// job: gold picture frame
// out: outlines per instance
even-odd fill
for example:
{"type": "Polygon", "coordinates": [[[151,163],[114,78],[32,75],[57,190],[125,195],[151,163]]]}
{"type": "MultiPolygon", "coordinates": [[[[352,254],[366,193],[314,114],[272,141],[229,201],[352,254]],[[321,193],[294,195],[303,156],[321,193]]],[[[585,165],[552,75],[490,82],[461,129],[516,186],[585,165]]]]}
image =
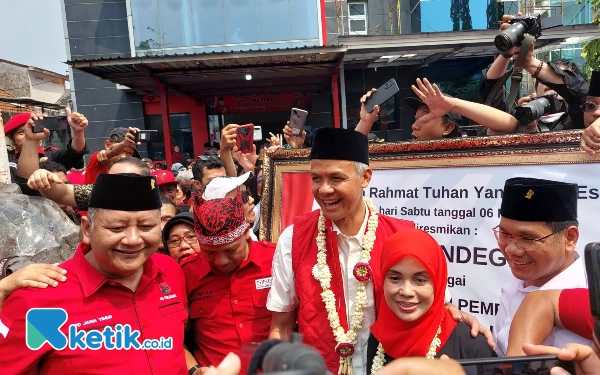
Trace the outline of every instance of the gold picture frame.
{"type": "MultiPolygon", "coordinates": [[[[475,167],[484,166],[538,165],[596,163],[600,162],[600,153],[593,158],[579,150],[581,130],[560,132],[527,134],[517,134],[502,136],[474,137],[428,141],[373,144],[369,147],[371,166],[372,170],[429,168],[475,167]]],[[[263,190],[261,204],[260,238],[276,243],[280,233],[282,202],[283,177],[284,173],[300,173],[310,171],[310,149],[295,149],[293,150],[280,150],[270,155],[265,154],[263,165],[263,190]]]]}

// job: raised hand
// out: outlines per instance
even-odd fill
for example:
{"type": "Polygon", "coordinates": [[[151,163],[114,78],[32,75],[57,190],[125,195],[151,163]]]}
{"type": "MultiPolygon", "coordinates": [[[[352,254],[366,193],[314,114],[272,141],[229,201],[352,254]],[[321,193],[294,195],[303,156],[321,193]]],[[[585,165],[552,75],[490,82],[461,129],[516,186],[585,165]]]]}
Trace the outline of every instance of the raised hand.
{"type": "Polygon", "coordinates": [[[444,96],[439,88],[436,84],[431,84],[425,77],[424,80],[417,79],[417,83],[418,89],[414,84],[411,87],[413,91],[429,108],[430,113],[422,117],[417,121],[424,123],[436,117],[442,117],[452,110],[454,104],[451,98],[444,96]]]}

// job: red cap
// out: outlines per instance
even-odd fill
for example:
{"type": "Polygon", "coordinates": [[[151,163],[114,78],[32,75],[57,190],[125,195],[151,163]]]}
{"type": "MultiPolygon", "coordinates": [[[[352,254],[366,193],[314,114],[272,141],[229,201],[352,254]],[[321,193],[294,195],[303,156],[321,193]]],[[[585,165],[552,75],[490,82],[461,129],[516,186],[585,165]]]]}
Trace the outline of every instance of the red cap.
{"type": "Polygon", "coordinates": [[[151,175],[156,177],[159,187],[160,185],[171,184],[178,184],[178,183],[175,179],[173,174],[169,171],[163,170],[156,170],[151,173],[151,175]]]}
{"type": "Polygon", "coordinates": [[[42,149],[41,145],[38,149],[38,155],[40,155],[45,156],[45,152],[43,147],[42,149]]]}
{"type": "Polygon", "coordinates": [[[19,127],[27,123],[27,122],[31,117],[31,113],[19,113],[10,118],[4,126],[4,131],[7,135],[19,127]]]}

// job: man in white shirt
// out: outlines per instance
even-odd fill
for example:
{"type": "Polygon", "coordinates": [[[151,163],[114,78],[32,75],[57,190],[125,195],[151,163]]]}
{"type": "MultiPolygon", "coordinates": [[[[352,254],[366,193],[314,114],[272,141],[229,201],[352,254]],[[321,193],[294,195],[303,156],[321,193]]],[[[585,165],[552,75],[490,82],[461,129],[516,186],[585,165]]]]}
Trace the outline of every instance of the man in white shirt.
{"type": "MultiPolygon", "coordinates": [[[[280,236],[273,261],[272,286],[266,307],[273,312],[270,338],[290,339],[297,321],[299,330],[304,336],[304,343],[315,347],[325,359],[329,370],[344,375],[366,375],[366,352],[370,326],[375,320],[376,305],[383,302],[381,291],[374,289],[383,275],[379,275],[382,246],[387,237],[404,228],[415,226],[411,222],[379,215],[369,199],[363,199],[363,191],[370,182],[372,171],[369,167],[368,140],[365,135],[355,131],[343,129],[323,128],[315,132],[311,154],[312,192],[321,209],[295,219],[293,226],[288,227],[280,236]]],[[[465,315],[469,324],[476,323],[465,315]]],[[[478,324],[472,326],[477,331],[478,324]]]]}
{"type": "MultiPolygon", "coordinates": [[[[516,177],[506,181],[501,209],[501,222],[494,230],[499,247],[507,261],[514,277],[507,281],[502,290],[501,301],[495,324],[496,351],[501,357],[507,354],[509,332],[512,320],[525,296],[535,290],[581,288],[587,288],[585,266],[575,248],[579,236],[577,214],[578,186],[574,184],[537,179],[516,177]]],[[[592,344],[589,340],[563,329],[555,329],[543,344],[560,347],[568,343],[592,344]]]]}

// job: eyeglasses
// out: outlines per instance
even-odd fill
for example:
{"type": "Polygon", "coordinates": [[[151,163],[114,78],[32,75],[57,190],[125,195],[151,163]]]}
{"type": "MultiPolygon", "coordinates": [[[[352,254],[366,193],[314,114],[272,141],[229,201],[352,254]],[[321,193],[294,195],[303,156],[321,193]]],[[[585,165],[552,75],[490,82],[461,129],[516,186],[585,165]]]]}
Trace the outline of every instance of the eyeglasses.
{"type": "Polygon", "coordinates": [[[183,237],[179,238],[168,239],[167,244],[168,248],[177,248],[181,246],[181,241],[183,240],[188,244],[192,245],[198,243],[198,242],[197,238],[195,234],[188,234],[183,237]]]}
{"type": "Polygon", "coordinates": [[[582,105],[581,106],[581,107],[584,112],[591,113],[596,111],[597,107],[599,107],[600,105],[590,102],[587,102],[582,105]]]}
{"type": "Polygon", "coordinates": [[[242,191],[241,194],[241,198],[243,203],[248,203],[250,195],[248,191],[242,191]]]}
{"type": "Polygon", "coordinates": [[[552,236],[565,230],[566,228],[557,231],[542,237],[536,239],[532,239],[523,237],[514,237],[507,233],[500,230],[498,226],[493,229],[494,235],[499,245],[506,246],[512,241],[514,241],[516,247],[524,251],[532,251],[536,249],[543,242],[540,242],[552,236]]]}

